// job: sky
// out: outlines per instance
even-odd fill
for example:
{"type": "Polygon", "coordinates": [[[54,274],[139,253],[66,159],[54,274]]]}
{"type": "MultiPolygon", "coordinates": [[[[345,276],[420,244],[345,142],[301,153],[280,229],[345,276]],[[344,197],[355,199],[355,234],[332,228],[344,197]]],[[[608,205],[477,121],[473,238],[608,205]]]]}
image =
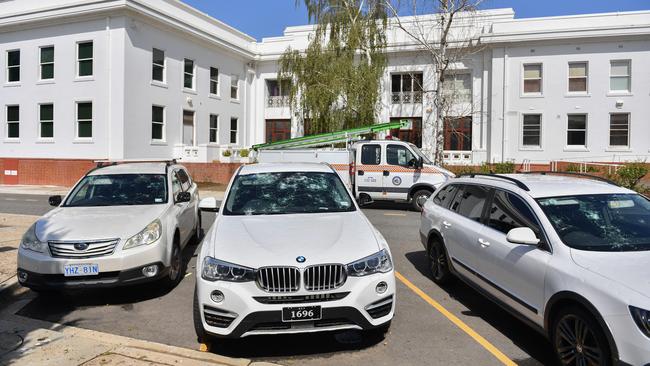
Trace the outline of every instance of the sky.
{"type": "MultiPolygon", "coordinates": [[[[181,0],[192,6],[259,40],[264,37],[281,36],[285,27],[290,26],[307,24],[308,20],[306,10],[302,0],[297,0],[300,5],[296,6],[296,0],[181,0]]],[[[523,18],[591,13],[643,10],[650,10],[650,0],[484,0],[482,8],[514,8],[516,18],[523,18]]]]}

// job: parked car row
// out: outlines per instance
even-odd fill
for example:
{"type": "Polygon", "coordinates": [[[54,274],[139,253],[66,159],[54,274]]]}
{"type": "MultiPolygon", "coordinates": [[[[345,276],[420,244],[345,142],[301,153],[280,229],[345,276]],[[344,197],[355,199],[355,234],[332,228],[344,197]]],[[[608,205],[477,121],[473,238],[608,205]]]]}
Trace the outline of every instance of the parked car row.
{"type": "MultiPolygon", "coordinates": [[[[217,212],[216,220],[204,236],[197,260],[194,302],[194,326],[199,339],[355,329],[384,334],[389,328],[395,311],[396,289],[392,255],[385,239],[363,214],[350,188],[333,167],[325,163],[262,163],[242,166],[234,174],[221,205],[211,196],[200,201],[197,186],[183,166],[171,163],[137,163],[100,166],[82,178],[65,198],[53,196],[49,202],[57,207],[37,221],[24,236],[18,253],[18,277],[21,284],[37,291],[123,285],[152,281],[173,288],[186,272],[180,252],[188,243],[201,241],[201,210],[217,212]]],[[[643,196],[600,178],[531,174],[492,175],[474,174],[445,180],[430,197],[422,200],[420,235],[429,262],[432,280],[441,285],[459,278],[549,338],[561,365],[646,365],[650,360],[650,202],[643,196]]]]}

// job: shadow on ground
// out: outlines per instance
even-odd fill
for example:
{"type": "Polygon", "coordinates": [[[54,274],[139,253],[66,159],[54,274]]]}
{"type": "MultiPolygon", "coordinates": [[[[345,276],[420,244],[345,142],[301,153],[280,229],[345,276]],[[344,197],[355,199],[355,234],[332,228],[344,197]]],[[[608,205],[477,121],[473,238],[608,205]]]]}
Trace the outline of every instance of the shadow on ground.
{"type": "MultiPolygon", "coordinates": [[[[542,363],[544,365],[555,365],[552,347],[546,338],[499,306],[491,301],[462,281],[456,279],[442,286],[437,285],[451,297],[467,307],[469,311],[462,311],[463,315],[468,316],[479,317],[507,337],[516,345],[533,358],[532,359],[514,360],[518,365],[542,363]]],[[[430,278],[430,273],[428,267],[426,251],[406,252],[405,256],[423,276],[430,278]]]]}

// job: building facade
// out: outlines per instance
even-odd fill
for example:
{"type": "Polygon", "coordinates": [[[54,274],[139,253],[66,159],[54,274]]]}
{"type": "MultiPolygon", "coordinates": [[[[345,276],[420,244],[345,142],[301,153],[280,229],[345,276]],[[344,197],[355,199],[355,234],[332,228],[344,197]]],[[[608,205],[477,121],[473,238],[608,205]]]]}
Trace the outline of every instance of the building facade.
{"type": "MultiPolygon", "coordinates": [[[[313,26],[288,27],[282,37],[265,38],[260,42],[176,0],[47,0],[5,0],[0,7],[0,174],[0,183],[41,183],[70,184],[98,159],[177,159],[199,170],[209,169],[212,162],[240,162],[239,152],[255,144],[304,135],[309,127],[289,105],[286,82],[277,81],[278,59],[287,48],[304,49],[308,45],[313,26]]],[[[443,128],[445,157],[448,164],[480,164],[484,162],[514,161],[519,164],[546,164],[556,160],[601,161],[644,160],[650,153],[650,11],[525,19],[515,19],[512,9],[485,10],[456,25],[455,32],[471,39],[476,50],[454,64],[443,88],[455,90],[455,103],[443,128]]],[[[431,58],[395,26],[388,27],[388,64],[383,81],[378,120],[409,120],[408,126],[388,133],[432,152],[435,111],[431,98],[436,86],[431,58]]],[[[433,17],[404,18],[403,22],[434,24],[433,17]]]]}

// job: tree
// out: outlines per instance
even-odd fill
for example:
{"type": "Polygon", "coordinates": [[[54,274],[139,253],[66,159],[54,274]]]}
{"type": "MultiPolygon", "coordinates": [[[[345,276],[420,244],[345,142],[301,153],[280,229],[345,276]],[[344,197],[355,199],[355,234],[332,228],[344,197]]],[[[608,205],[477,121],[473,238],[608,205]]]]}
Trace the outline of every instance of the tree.
{"type": "Polygon", "coordinates": [[[477,21],[476,11],[483,0],[407,0],[403,2],[396,2],[392,0],[385,0],[385,4],[391,17],[391,25],[403,31],[419,50],[425,53],[430,59],[434,74],[434,90],[424,90],[428,94],[432,94],[432,102],[436,115],[432,125],[434,144],[433,158],[436,164],[441,165],[443,161],[445,119],[450,119],[465,116],[473,111],[458,111],[459,102],[464,96],[459,95],[453,83],[446,82],[451,73],[453,65],[464,60],[470,55],[480,51],[481,47],[476,44],[477,35],[480,31],[480,26],[477,21]],[[408,13],[408,19],[402,15],[408,13]]]}
{"type": "Polygon", "coordinates": [[[279,63],[278,79],[290,79],[289,97],[292,110],[297,111],[304,121],[309,120],[309,133],[328,132],[371,124],[375,122],[379,110],[380,84],[386,64],[385,48],[386,44],[387,8],[382,0],[304,0],[308,13],[310,22],[316,22],[315,31],[306,50],[302,52],[288,48],[282,56],[279,63]]]}

